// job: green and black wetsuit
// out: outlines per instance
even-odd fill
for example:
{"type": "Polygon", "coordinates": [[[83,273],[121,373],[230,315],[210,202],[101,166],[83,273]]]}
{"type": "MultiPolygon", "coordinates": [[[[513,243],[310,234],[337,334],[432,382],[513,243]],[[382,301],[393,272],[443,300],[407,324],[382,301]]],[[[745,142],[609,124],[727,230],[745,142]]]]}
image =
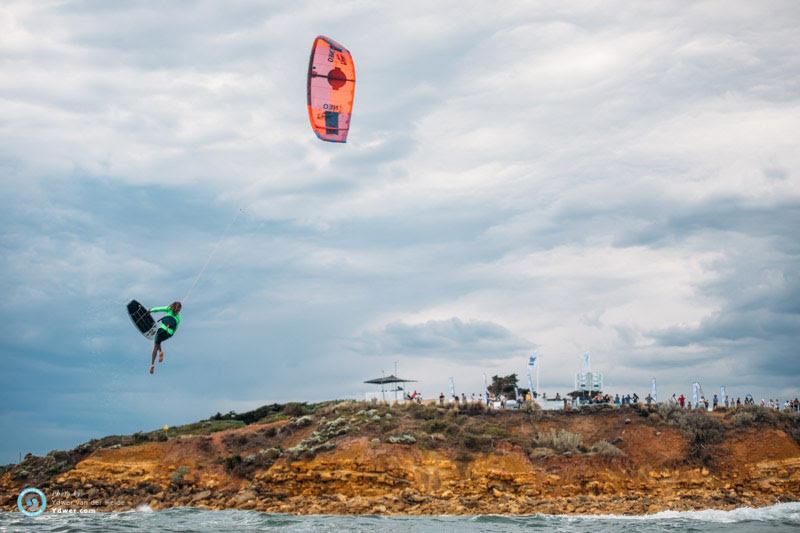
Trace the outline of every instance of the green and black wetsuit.
{"type": "Polygon", "coordinates": [[[175,314],[170,307],[166,306],[167,307],[157,307],[150,309],[150,313],[162,312],[167,314],[159,320],[159,330],[156,335],[155,339],[155,343],[158,344],[172,337],[177,329],[181,321],[180,313],[175,314]]]}

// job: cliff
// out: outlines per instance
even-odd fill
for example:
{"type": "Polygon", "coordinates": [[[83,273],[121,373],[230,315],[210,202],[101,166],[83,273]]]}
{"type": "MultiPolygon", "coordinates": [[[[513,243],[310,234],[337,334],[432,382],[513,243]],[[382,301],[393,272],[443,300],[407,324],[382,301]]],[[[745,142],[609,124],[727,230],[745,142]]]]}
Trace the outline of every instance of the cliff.
{"type": "Polygon", "coordinates": [[[0,469],[0,508],[14,511],[20,489],[34,485],[48,494],[48,509],[128,510],[144,504],[156,509],[181,506],[304,514],[342,514],[631,513],[765,505],[800,499],[800,417],[757,408],[715,413],[687,412],[667,406],[614,409],[601,407],[578,412],[486,411],[479,405],[459,409],[419,405],[392,407],[349,402],[314,405],[294,404],[267,406],[243,415],[230,414],[183,427],[91,441],[68,452],[52,452],[44,457],[28,455],[22,463],[0,469]]]}

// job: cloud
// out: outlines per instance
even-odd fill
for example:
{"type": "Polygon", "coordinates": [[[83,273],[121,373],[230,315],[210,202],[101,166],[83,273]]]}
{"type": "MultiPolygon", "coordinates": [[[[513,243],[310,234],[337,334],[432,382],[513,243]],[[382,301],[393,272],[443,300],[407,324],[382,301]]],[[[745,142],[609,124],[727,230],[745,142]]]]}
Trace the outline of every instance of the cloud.
{"type": "Polygon", "coordinates": [[[800,338],[798,299],[800,200],[800,59],[795,42],[800,13],[791,3],[764,5],[748,2],[566,4],[558,1],[508,3],[501,12],[487,2],[296,4],[277,6],[242,1],[120,5],[104,2],[36,3],[10,1],[0,12],[0,226],[0,362],[0,400],[12,414],[1,418],[0,463],[22,452],[75,444],[83,434],[136,431],[272,401],[360,396],[362,381],[395,360],[409,359],[424,394],[446,390],[448,376],[471,392],[481,388],[481,375],[518,372],[535,340],[545,391],[565,391],[586,349],[614,392],[645,391],[654,374],[663,388],[685,392],[694,380],[760,396],[796,395],[798,373],[791,363],[800,338]],[[346,146],[322,144],[309,131],[305,106],[305,76],[311,39],[319,33],[331,35],[354,51],[358,76],[353,128],[346,146]],[[129,297],[160,305],[185,294],[225,227],[242,210],[186,305],[181,332],[167,345],[168,361],[153,379],[146,373],[149,345],[135,334],[121,309],[129,297]],[[47,416],[28,424],[27,392],[49,406],[47,416]]]}
{"type": "Polygon", "coordinates": [[[455,361],[468,359],[475,360],[505,358],[529,351],[534,347],[533,343],[517,336],[507,329],[498,324],[488,321],[471,320],[464,322],[456,316],[446,320],[430,320],[423,323],[411,324],[400,322],[389,323],[379,330],[365,332],[356,341],[358,351],[365,354],[398,357],[418,357],[443,358],[455,361]]]}
{"type": "Polygon", "coordinates": [[[741,239],[742,245],[722,261],[718,268],[719,276],[702,284],[702,291],[715,297],[720,303],[717,309],[694,324],[679,324],[651,332],[650,336],[660,345],[666,347],[694,347],[705,350],[733,363],[737,362],[762,383],[771,381],[782,382],[789,388],[795,377],[793,360],[800,334],[800,281],[797,274],[800,266],[797,250],[773,249],[759,238],[741,239]]]}

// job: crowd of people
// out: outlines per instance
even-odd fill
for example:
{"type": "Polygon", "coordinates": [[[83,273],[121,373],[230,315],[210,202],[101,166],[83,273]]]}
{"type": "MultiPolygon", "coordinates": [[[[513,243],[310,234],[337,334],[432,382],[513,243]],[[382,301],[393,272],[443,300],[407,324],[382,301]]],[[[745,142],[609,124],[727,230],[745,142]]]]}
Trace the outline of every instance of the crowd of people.
{"type": "MultiPolygon", "coordinates": [[[[694,401],[683,394],[679,395],[674,394],[669,398],[667,403],[679,406],[683,409],[710,409],[715,410],[723,407],[727,409],[757,404],[754,398],[748,393],[744,398],[727,396],[721,398],[715,393],[710,400],[702,394],[694,401]]],[[[608,394],[599,393],[584,402],[589,404],[612,403],[616,406],[638,404],[640,399],[636,393],[620,395],[616,393],[613,398],[608,394]]],[[[782,402],[778,399],[760,399],[759,406],[789,412],[800,412],[800,399],[796,398],[792,400],[786,400],[782,402]]],[[[644,403],[648,405],[657,403],[656,398],[649,394],[644,399],[644,403]]]]}
{"type": "MultiPolygon", "coordinates": [[[[735,398],[726,396],[721,400],[716,393],[710,400],[702,394],[697,401],[693,402],[683,395],[677,396],[674,394],[668,401],[686,409],[699,408],[710,409],[715,410],[721,407],[727,408],[737,408],[743,406],[753,406],[757,404],[751,394],[747,394],[744,398],[738,397],[735,398]]],[[[772,399],[766,400],[762,398],[758,404],[762,407],[767,407],[771,409],[787,411],[800,412],[800,399],[786,400],[782,402],[778,399],[772,399]]]]}
{"type": "MultiPolygon", "coordinates": [[[[666,402],[688,410],[696,409],[715,410],[723,407],[727,409],[757,405],[751,394],[740,397],[725,396],[721,399],[716,393],[709,399],[702,394],[695,400],[684,395],[675,393],[666,402]]],[[[442,392],[438,397],[438,403],[443,406],[447,403],[465,405],[469,403],[484,403],[488,406],[496,405],[505,408],[508,400],[513,400],[519,403],[528,403],[538,399],[540,395],[535,392],[527,392],[519,398],[509,397],[505,395],[483,394],[471,393],[470,397],[464,393],[452,395],[450,399],[442,392]]],[[[583,399],[580,403],[597,404],[612,404],[617,407],[629,405],[639,404],[641,399],[637,393],[615,394],[612,398],[610,394],[599,393],[594,396],[583,399]]],[[[762,407],[790,412],[800,412],[800,399],[796,398],[790,400],[770,399],[762,399],[757,403],[762,407]]],[[[405,400],[422,403],[423,399],[422,394],[415,390],[405,394],[405,400]]],[[[644,404],[649,405],[657,403],[656,399],[649,393],[644,399],[644,404]]],[[[561,401],[567,400],[558,393],[549,400],[561,401]]],[[[547,394],[541,394],[541,400],[547,400],[547,394]]]]}

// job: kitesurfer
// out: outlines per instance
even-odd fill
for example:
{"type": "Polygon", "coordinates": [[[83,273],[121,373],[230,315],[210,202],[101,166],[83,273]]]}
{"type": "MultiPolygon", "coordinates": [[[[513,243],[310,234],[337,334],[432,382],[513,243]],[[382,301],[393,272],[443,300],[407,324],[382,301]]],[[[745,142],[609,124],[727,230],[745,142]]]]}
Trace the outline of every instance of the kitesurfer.
{"type": "Polygon", "coordinates": [[[177,329],[181,321],[180,313],[182,306],[180,302],[176,301],[167,306],[163,307],[157,307],[150,309],[150,313],[166,313],[159,321],[159,327],[154,340],[154,345],[151,356],[151,365],[149,371],[153,375],[155,368],[155,362],[156,354],[159,353],[159,362],[163,362],[165,353],[161,347],[162,342],[172,337],[177,329]]]}

